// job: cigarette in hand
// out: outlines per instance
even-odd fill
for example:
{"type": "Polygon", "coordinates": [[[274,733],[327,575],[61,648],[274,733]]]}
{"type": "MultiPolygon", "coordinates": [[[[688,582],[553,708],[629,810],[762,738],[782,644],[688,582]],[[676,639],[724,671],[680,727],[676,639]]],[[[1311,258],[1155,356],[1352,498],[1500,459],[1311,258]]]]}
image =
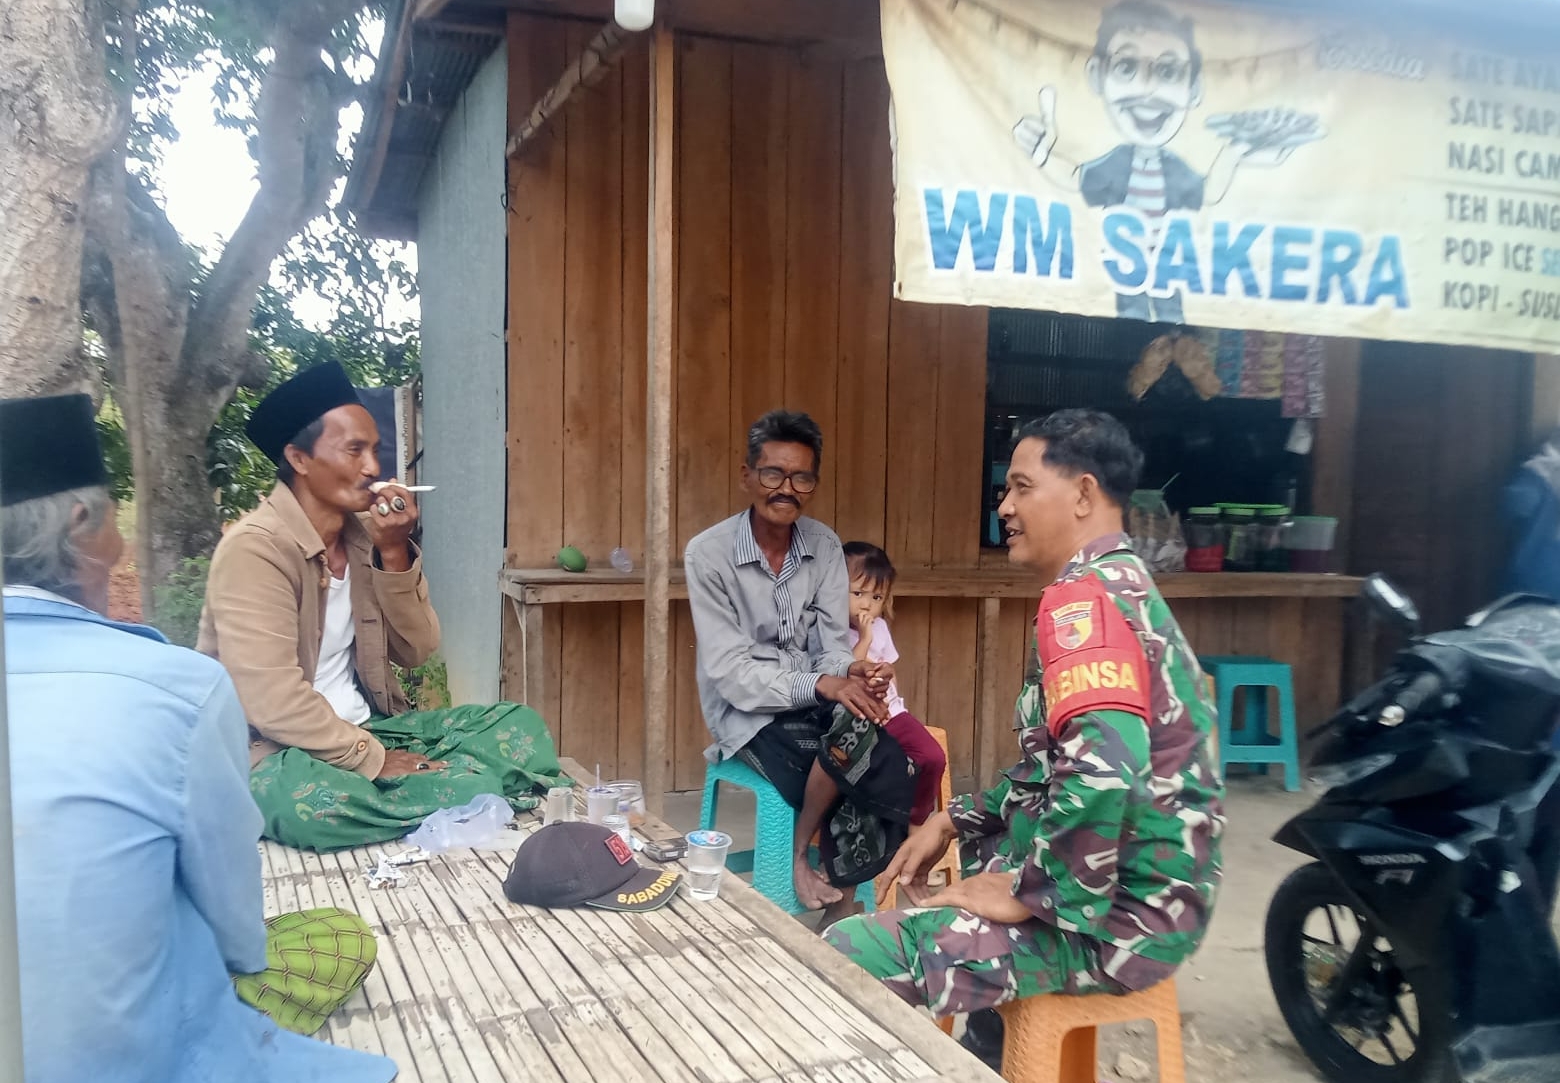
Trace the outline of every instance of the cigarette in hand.
{"type": "MultiPolygon", "coordinates": [[[[400,487],[411,493],[434,492],[437,486],[431,485],[414,485],[406,486],[404,485],[400,487]]],[[[370,485],[371,492],[378,493],[391,484],[387,482],[375,482],[370,485]]]]}

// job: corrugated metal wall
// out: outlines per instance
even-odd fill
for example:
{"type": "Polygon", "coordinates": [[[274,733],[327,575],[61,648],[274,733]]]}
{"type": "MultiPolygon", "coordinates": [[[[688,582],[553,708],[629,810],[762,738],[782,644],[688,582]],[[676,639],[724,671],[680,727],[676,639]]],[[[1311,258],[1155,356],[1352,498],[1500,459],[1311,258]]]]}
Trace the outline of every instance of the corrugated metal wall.
{"type": "Polygon", "coordinates": [[[425,176],[420,199],[418,248],[424,382],[423,427],[425,454],[418,479],[439,487],[422,498],[425,544],[424,566],[443,631],[442,649],[455,702],[491,702],[499,698],[501,599],[496,583],[503,563],[505,519],[505,183],[504,151],[508,86],[506,50],[490,55],[443,128],[437,156],[425,176]]]}

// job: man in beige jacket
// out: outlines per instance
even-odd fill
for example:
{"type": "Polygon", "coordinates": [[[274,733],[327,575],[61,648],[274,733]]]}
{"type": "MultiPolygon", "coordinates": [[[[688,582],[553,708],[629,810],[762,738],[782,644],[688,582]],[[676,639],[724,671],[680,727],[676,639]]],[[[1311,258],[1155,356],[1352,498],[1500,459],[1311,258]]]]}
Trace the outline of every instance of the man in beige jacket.
{"type": "Polygon", "coordinates": [[[277,388],[256,409],[246,431],[278,468],[279,485],[225,534],[213,557],[197,649],[221,661],[232,677],[250,725],[251,791],[264,816],[266,836],[291,845],[324,850],[399,837],[436,809],[462,804],[485,792],[520,798],[534,784],[549,783],[559,771],[549,735],[536,712],[511,704],[406,713],[409,706],[392,666],[420,666],[439,645],[439,628],[413,537],[419,515],[413,494],[394,482],[379,488],[378,430],[341,367],[331,363],[305,371],[277,388]]]}

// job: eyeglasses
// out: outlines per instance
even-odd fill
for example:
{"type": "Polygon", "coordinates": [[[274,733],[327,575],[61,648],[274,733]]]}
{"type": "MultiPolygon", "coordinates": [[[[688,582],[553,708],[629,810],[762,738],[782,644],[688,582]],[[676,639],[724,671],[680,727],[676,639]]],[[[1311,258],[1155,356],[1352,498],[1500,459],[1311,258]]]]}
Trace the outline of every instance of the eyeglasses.
{"type": "Polygon", "coordinates": [[[1116,54],[1109,59],[1110,73],[1118,78],[1129,81],[1136,80],[1141,72],[1147,71],[1159,84],[1178,84],[1188,81],[1191,69],[1190,61],[1167,55],[1151,60],[1127,54],[1116,54]]]}
{"type": "Polygon", "coordinates": [[[788,479],[795,492],[803,495],[811,493],[816,489],[819,479],[818,474],[807,471],[787,472],[777,467],[762,467],[755,471],[761,485],[767,490],[779,490],[788,479]]]}

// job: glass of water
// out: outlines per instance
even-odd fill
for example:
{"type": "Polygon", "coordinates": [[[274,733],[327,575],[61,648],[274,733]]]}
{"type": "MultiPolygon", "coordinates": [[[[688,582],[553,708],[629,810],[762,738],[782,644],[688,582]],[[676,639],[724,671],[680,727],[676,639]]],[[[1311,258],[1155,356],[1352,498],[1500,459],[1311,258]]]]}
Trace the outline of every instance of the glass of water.
{"type": "Polygon", "coordinates": [[[574,795],[572,787],[554,787],[547,790],[543,820],[545,826],[560,822],[568,822],[573,820],[574,795]]]}
{"type": "Polygon", "coordinates": [[[700,901],[709,901],[717,897],[732,839],[725,833],[712,830],[698,830],[687,835],[688,852],[684,859],[688,892],[691,898],[700,901]]]}

